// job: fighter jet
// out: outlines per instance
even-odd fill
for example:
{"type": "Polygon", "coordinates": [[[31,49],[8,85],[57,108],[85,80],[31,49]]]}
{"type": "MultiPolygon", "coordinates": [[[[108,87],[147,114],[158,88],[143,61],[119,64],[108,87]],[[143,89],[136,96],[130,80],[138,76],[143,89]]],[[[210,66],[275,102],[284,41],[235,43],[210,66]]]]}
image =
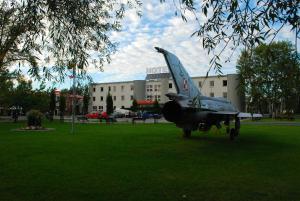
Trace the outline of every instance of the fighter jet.
{"type": "Polygon", "coordinates": [[[173,54],[159,47],[154,47],[158,52],[163,54],[169,70],[173,79],[177,93],[169,93],[165,95],[171,100],[167,102],[163,105],[162,113],[166,120],[175,123],[177,127],[182,128],[184,137],[191,137],[191,132],[196,130],[207,131],[214,125],[219,129],[222,122],[226,127],[226,131],[232,141],[239,134],[240,126],[240,118],[238,109],[229,101],[223,98],[217,98],[204,96],[198,88],[197,88],[178,58],[173,54]],[[234,119],[234,127],[230,128],[230,121],[234,119]]]}

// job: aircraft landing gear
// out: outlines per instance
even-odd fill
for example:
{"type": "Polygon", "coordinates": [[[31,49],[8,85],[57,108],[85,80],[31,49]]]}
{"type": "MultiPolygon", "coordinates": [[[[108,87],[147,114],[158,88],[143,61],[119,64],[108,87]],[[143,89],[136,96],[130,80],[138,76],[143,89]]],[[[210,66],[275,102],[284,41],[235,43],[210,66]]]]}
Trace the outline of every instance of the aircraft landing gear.
{"type": "Polygon", "coordinates": [[[187,128],[183,128],[183,137],[186,138],[190,138],[191,136],[191,129],[187,128]]]}
{"type": "Polygon", "coordinates": [[[232,128],[230,130],[230,140],[234,140],[234,139],[236,135],[236,129],[232,128]]]}
{"type": "MultiPolygon", "coordinates": [[[[235,137],[239,135],[240,127],[240,120],[237,116],[235,119],[235,128],[231,128],[230,131],[229,136],[230,134],[230,140],[234,140],[235,137]]],[[[226,131],[229,132],[229,128],[228,126],[226,131]]]]}
{"type": "Polygon", "coordinates": [[[228,125],[226,128],[226,133],[229,134],[230,134],[230,127],[228,125]]]}

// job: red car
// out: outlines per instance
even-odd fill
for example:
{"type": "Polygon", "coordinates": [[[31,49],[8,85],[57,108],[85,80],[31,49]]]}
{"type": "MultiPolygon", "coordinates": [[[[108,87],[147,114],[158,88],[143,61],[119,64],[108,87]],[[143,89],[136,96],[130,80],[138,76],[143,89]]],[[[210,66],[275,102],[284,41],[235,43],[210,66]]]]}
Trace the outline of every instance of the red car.
{"type": "Polygon", "coordinates": [[[98,113],[100,112],[91,112],[93,113],[86,114],[85,117],[91,119],[99,119],[101,115],[101,114],[98,113]]]}
{"type": "Polygon", "coordinates": [[[101,114],[98,112],[91,112],[93,113],[86,114],[85,117],[91,119],[95,119],[106,118],[104,119],[108,118],[108,116],[106,112],[102,112],[101,114]]]}

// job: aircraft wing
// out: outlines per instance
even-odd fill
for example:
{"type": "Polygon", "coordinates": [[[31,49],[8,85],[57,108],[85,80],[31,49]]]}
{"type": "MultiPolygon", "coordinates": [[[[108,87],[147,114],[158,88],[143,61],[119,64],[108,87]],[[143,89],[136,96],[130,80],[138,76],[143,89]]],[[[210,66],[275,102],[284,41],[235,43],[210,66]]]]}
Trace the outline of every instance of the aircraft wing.
{"type": "Polygon", "coordinates": [[[237,115],[238,113],[239,112],[225,111],[218,111],[214,112],[210,112],[210,114],[219,115],[237,115]]]}
{"type": "Polygon", "coordinates": [[[247,113],[239,113],[238,117],[243,118],[261,118],[264,116],[262,114],[258,114],[254,113],[255,114],[247,113]]]}

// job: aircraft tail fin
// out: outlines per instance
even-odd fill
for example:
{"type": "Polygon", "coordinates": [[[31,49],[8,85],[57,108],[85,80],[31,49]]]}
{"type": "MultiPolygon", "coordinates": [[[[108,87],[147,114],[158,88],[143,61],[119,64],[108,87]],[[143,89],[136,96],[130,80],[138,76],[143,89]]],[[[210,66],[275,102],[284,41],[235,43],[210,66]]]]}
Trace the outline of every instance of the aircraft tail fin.
{"type": "Polygon", "coordinates": [[[193,81],[183,66],[178,58],[173,54],[161,48],[157,47],[154,48],[158,51],[158,52],[163,54],[170,72],[172,76],[178,95],[179,94],[194,98],[195,97],[201,95],[201,94],[200,90],[196,87],[193,81]]]}

